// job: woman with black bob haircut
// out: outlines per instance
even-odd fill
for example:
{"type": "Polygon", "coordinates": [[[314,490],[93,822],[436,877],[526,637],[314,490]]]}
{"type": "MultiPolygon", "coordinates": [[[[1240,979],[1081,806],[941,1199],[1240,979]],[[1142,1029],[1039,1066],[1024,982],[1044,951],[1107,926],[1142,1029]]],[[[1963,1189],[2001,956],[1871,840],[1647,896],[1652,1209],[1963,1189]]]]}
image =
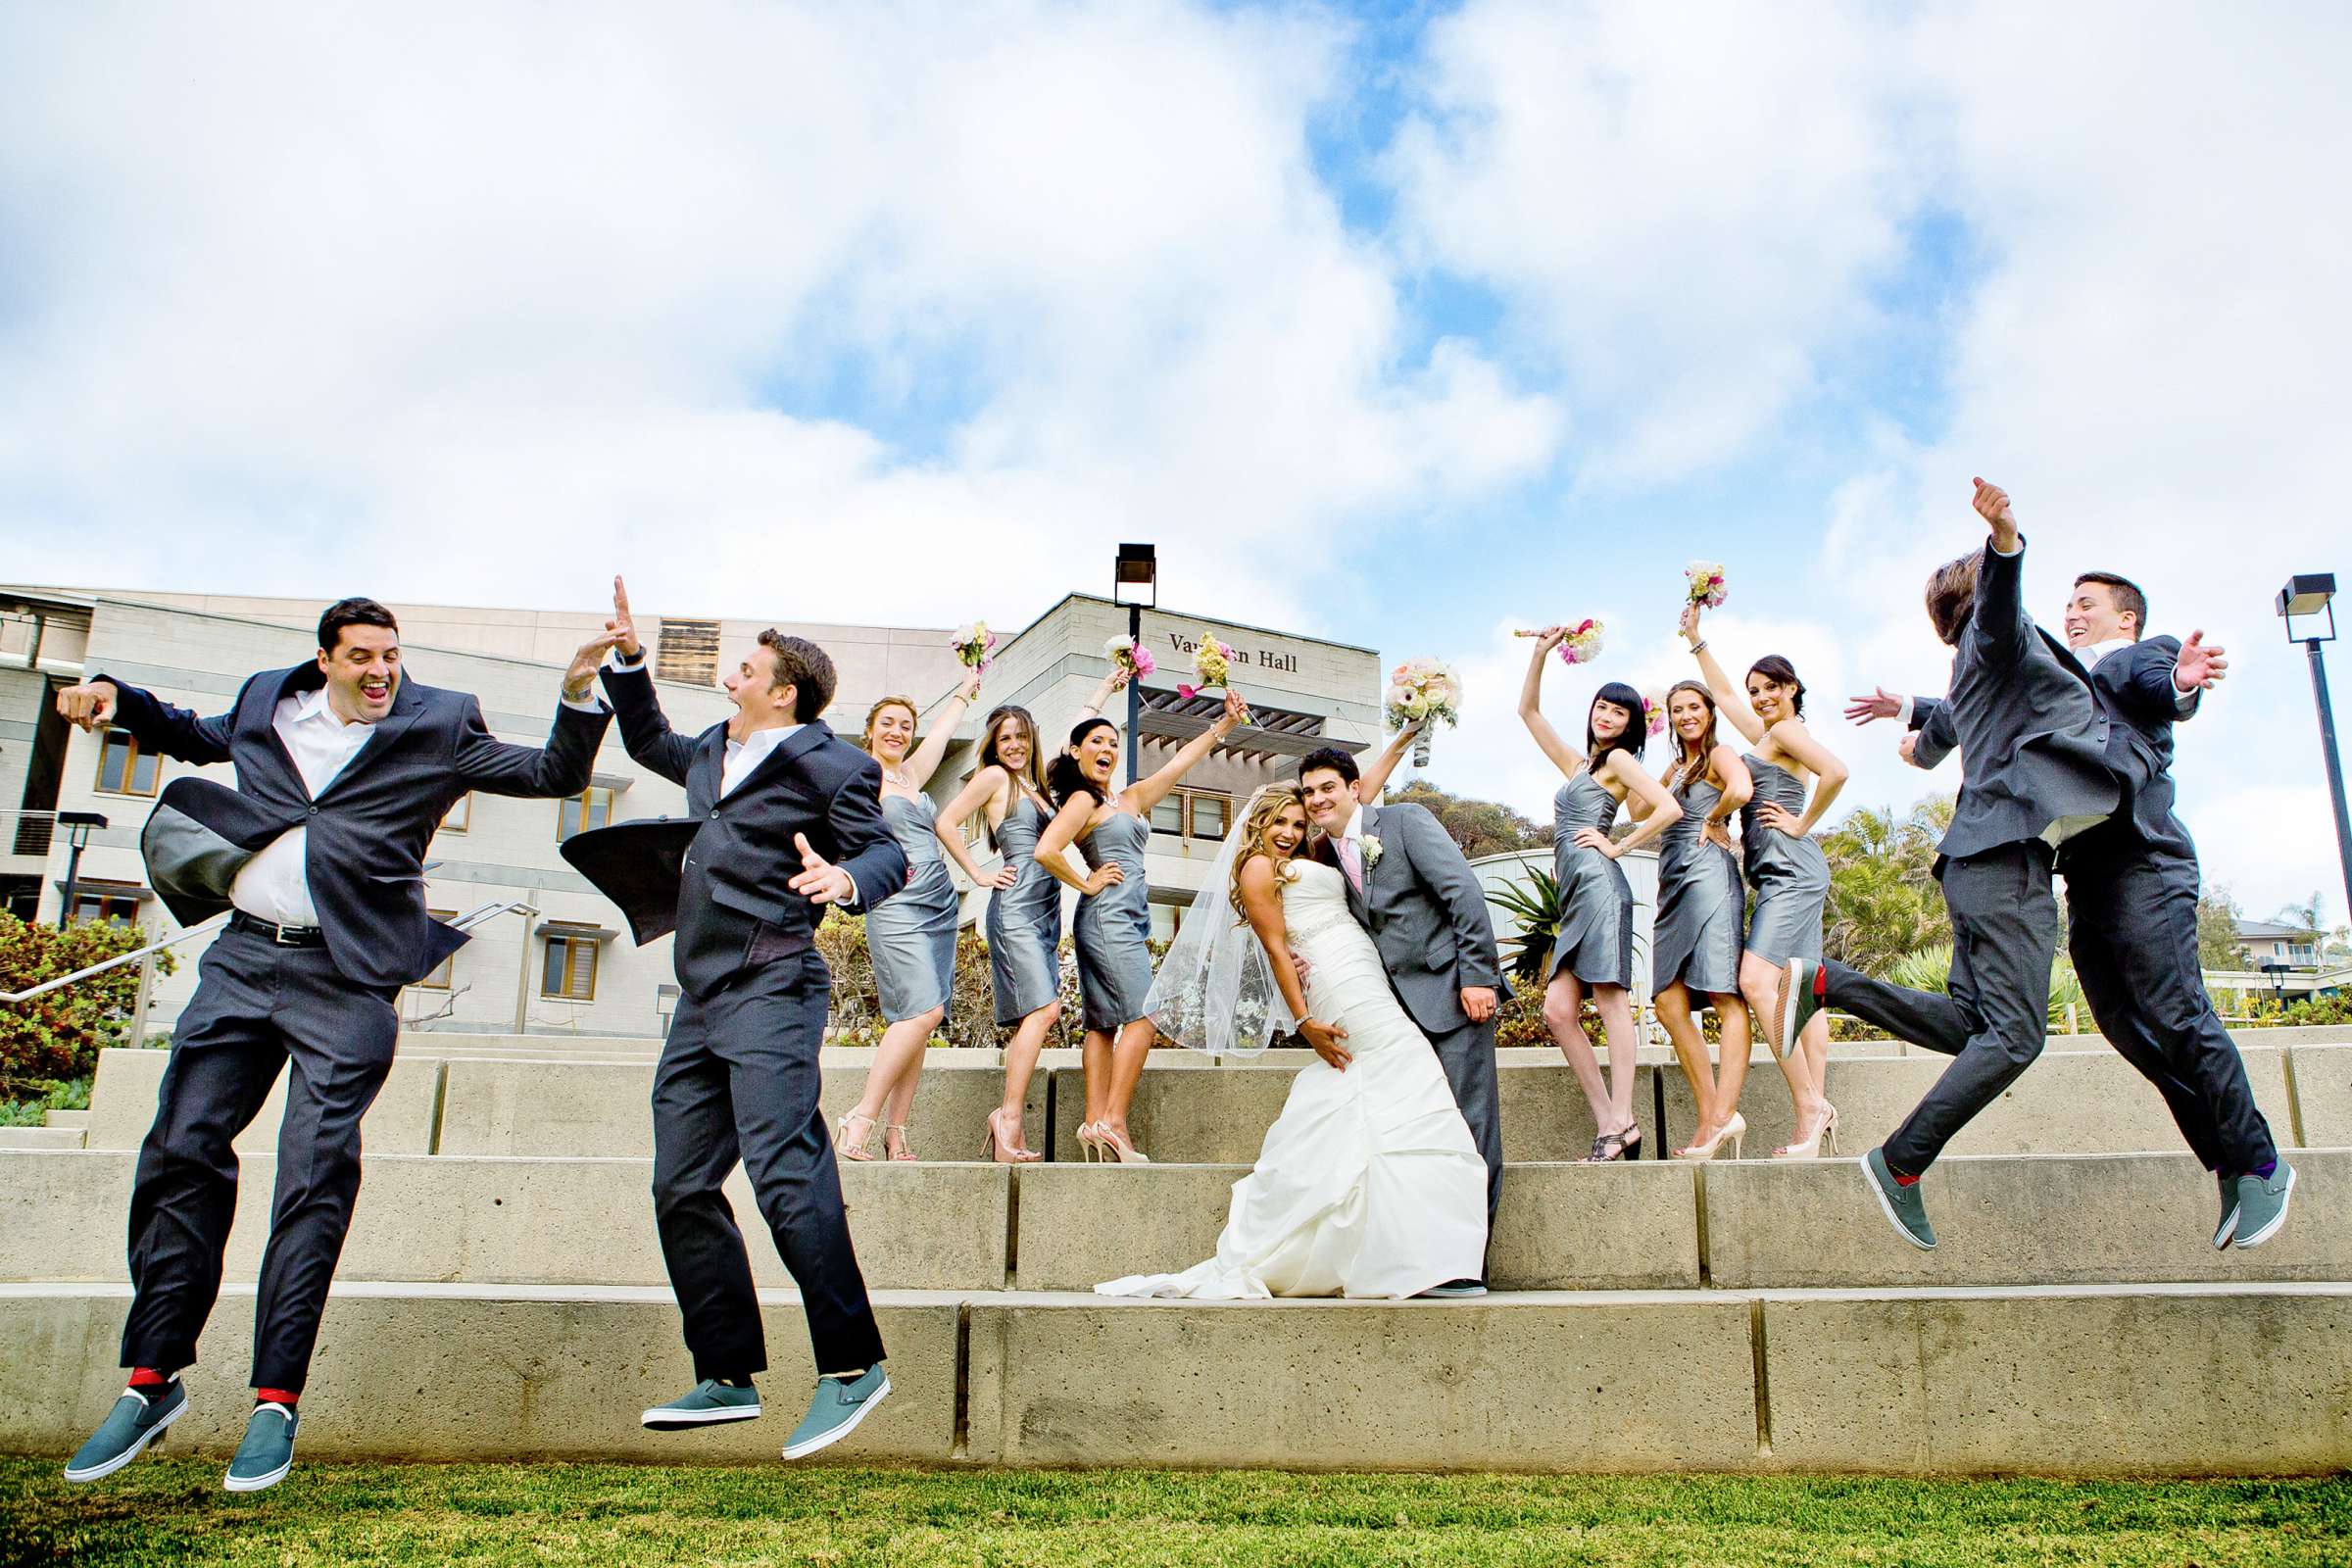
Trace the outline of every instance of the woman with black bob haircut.
{"type": "Polygon", "coordinates": [[[1632,890],[1617,859],[1662,833],[1683,815],[1683,808],[1640,763],[1647,734],[1641,694],[1619,681],[1601,686],[1589,710],[1586,749],[1581,753],[1562,738],[1541,712],[1541,686],[1547,658],[1563,640],[1564,628],[1554,626],[1538,635],[1522,690],[1518,712],[1538,745],[1567,779],[1555,796],[1555,873],[1561,906],[1543,1008],[1544,1020],[1588,1098],[1597,1130],[1587,1162],[1615,1161],[1639,1148],[1641,1135],[1633,1109],[1639,1043],[1631,1003],[1634,922],[1632,890]],[[1580,1007],[1589,994],[1601,1018],[1609,1047],[1609,1075],[1605,1085],[1598,1059],[1583,1030],[1580,1007]],[[1637,802],[1638,826],[1625,840],[1612,842],[1609,829],[1629,797],[1637,802]]]}
{"type": "Polygon", "coordinates": [[[1146,1164],[1150,1162],[1128,1138],[1127,1114],[1155,1032],[1145,1008],[1152,978],[1146,858],[1152,811],[1184,775],[1247,718],[1247,709],[1239,695],[1228,689],[1220,716],[1152,774],[1119,789],[1112,788],[1121,747],[1120,730],[1105,718],[1088,718],[1072,727],[1067,752],[1053,759],[1046,781],[1055,811],[1038,841],[1033,858],[1054,878],[1083,895],[1072,925],[1081,986],[1086,1112],[1076,1136],[1084,1157],[1146,1164]],[[1082,878],[1066,858],[1073,845],[1083,853],[1093,874],[1082,878]]]}
{"type": "MultiPolygon", "coordinates": [[[[1722,713],[1753,748],[1740,759],[1752,776],[1753,796],[1741,810],[1743,870],[1754,904],[1740,970],[1740,987],[1753,1016],[1768,1018],[1783,966],[1789,957],[1822,957],[1826,903],[1832,879],[1823,851],[1810,835],[1849,775],[1846,765],[1811,735],[1803,719],[1805,687],[1788,659],[1769,654],[1749,665],[1742,690],[1735,687],[1700,632],[1701,608],[1693,603],[1684,610],[1680,626],[1722,713]]],[[[1795,1140],[1776,1151],[1776,1157],[1816,1158],[1826,1135],[1834,1152],[1838,1111],[1826,1099],[1828,1020],[1825,1012],[1810,1021],[1797,1049],[1781,1061],[1794,1102],[1795,1140]]]]}

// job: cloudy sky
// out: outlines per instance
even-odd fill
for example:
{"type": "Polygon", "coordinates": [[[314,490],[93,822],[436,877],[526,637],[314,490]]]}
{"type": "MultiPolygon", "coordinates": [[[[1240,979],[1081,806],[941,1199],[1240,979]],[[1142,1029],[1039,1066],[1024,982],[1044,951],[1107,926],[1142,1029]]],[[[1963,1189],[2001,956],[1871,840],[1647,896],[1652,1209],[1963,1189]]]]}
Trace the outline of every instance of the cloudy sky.
{"type": "Polygon", "coordinates": [[[1549,704],[1572,724],[1600,675],[1658,685],[1684,671],[1671,629],[1687,558],[1725,561],[1734,594],[1712,636],[1729,662],[1784,651],[1815,688],[1819,728],[1855,760],[1851,803],[1907,805],[1928,783],[1835,710],[1860,683],[1938,687],[1944,664],[1917,608],[1924,569],[1983,536],[1967,504],[1972,473],[2009,485],[2030,537],[2030,591],[2052,621],[2074,569],[2099,564],[2139,577],[2160,629],[2202,627],[2232,650],[2234,678],[2186,735],[2181,794],[2210,870],[2258,914],[2317,890],[2343,914],[2306,671],[2270,609],[2290,571],[2352,568],[2342,488],[2352,327],[2341,185],[2352,163],[2352,13],[2340,4],[1401,4],[749,3],[337,6],[13,6],[0,13],[0,539],[10,578],[588,608],[617,565],[646,606],[686,612],[924,623],[1025,620],[1070,588],[1100,589],[1116,540],[1159,542],[1164,604],[1461,663],[1474,714],[1441,742],[1436,778],[1542,812],[1556,781],[1512,719],[1521,624],[1598,613],[1613,637],[1592,679],[1553,668],[1549,704]]]}

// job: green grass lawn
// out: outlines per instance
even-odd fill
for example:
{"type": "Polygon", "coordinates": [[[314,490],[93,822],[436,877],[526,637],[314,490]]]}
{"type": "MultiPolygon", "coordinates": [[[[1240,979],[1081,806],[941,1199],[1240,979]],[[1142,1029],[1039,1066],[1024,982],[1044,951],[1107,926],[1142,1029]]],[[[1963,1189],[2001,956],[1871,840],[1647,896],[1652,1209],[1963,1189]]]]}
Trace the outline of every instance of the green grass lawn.
{"type": "Polygon", "coordinates": [[[621,1564],[666,1568],[690,1564],[1101,1565],[1218,1564],[1303,1568],[1361,1564],[1856,1565],[2092,1564],[2269,1568],[2352,1562],[2352,1480],[2198,1483],[1915,1482],[1885,1480],[1309,1475],[1268,1473],[956,1472],[572,1466],[303,1466],[273,1493],[238,1499],[220,1491],[220,1462],[143,1460],[106,1484],[69,1489],[51,1461],[0,1460],[0,1568],[30,1564],[621,1564]]]}

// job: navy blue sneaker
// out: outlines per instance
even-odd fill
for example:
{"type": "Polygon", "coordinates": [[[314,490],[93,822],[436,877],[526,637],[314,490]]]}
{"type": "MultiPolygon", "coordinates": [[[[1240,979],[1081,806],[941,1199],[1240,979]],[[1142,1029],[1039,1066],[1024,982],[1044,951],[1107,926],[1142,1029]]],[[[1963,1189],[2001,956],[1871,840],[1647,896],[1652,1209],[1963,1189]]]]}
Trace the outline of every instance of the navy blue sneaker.
{"type": "Polygon", "coordinates": [[[182,1383],[175,1378],[160,1388],[147,1391],[126,1388],[101,1425],[65,1467],[64,1480],[80,1485],[97,1481],[127,1465],[188,1408],[188,1402],[182,1383]]]}

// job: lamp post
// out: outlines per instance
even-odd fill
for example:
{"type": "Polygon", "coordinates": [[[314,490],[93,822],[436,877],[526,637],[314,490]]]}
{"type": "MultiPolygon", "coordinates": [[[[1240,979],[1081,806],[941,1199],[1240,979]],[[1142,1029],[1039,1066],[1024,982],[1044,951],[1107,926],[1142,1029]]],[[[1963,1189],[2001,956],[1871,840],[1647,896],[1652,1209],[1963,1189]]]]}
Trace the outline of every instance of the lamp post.
{"type": "Polygon", "coordinates": [[[69,842],[69,859],[63,897],[64,901],[58,924],[62,927],[74,918],[77,903],[78,866],[81,856],[93,830],[108,827],[108,818],[100,813],[77,811],[58,812],[56,822],[67,829],[69,842]]]}
{"type": "Polygon", "coordinates": [[[2352,910],[2352,817],[2348,817],[2345,787],[2321,647],[2336,637],[2331,603],[2336,581],[2331,573],[2295,574],[2279,592],[2276,608],[2285,623],[2288,640],[2304,642],[2308,656],[2321,733],[2322,751],[2330,788],[2336,839],[2348,908],[2352,910]],[[2325,632],[2310,624],[2298,635],[2295,618],[2325,615],[2325,632]]]}
{"type": "MultiPolygon", "coordinates": [[[[1119,546],[1114,568],[1114,602],[1129,608],[1129,640],[1140,643],[1143,610],[1156,606],[1156,548],[1151,544],[1123,543],[1119,546]]],[[[1140,682],[1132,679],[1129,683],[1125,740],[1126,756],[1126,782],[1132,783],[1137,777],[1141,697],[1140,682]]]]}

